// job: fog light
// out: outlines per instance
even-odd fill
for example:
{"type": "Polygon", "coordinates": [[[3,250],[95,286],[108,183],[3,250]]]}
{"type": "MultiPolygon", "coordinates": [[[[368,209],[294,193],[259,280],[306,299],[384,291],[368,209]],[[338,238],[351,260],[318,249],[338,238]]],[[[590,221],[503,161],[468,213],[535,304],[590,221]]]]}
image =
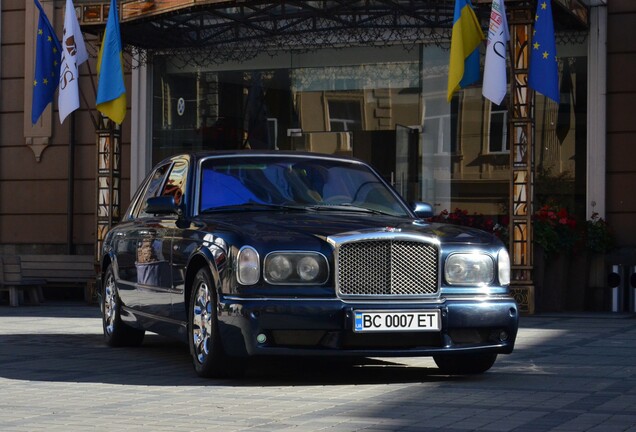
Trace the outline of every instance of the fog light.
{"type": "Polygon", "coordinates": [[[504,342],[508,340],[508,336],[507,332],[503,331],[502,330],[499,334],[499,337],[500,341],[504,342]]]}
{"type": "Polygon", "coordinates": [[[256,339],[259,344],[264,344],[267,340],[267,339],[266,335],[261,333],[262,334],[258,334],[256,339]]]}

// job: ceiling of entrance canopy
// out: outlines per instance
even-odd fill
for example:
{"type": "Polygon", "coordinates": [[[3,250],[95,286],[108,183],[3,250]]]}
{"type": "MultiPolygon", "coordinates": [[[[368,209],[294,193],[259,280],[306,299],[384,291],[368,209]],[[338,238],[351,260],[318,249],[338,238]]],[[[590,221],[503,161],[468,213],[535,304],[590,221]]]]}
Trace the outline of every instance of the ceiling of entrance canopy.
{"type": "MultiPolygon", "coordinates": [[[[318,47],[337,47],[359,45],[389,45],[396,41],[417,43],[448,44],[453,18],[455,0],[368,0],[360,1],[342,0],[320,1],[282,0],[277,1],[253,0],[123,0],[119,2],[122,40],[124,44],[151,51],[174,52],[178,50],[211,50],[216,53],[225,52],[220,61],[248,58],[259,52],[273,52],[283,50],[308,50],[318,47]]],[[[577,0],[553,0],[559,7],[554,8],[556,30],[583,31],[587,26],[572,11],[571,5],[581,6],[587,21],[587,9],[577,0]]],[[[103,29],[109,1],[76,3],[84,31],[98,33],[103,29]]],[[[487,25],[492,0],[473,0],[476,12],[483,25],[487,25]]],[[[534,0],[506,0],[506,6],[509,11],[522,5],[535,4],[534,0]]]]}

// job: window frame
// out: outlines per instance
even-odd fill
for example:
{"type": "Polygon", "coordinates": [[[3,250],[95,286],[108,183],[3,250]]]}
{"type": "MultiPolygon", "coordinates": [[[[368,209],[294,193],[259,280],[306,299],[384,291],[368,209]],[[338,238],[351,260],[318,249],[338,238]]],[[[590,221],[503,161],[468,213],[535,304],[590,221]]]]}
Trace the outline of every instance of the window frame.
{"type": "Polygon", "coordinates": [[[485,153],[491,155],[504,155],[510,153],[508,118],[509,113],[507,107],[504,102],[502,105],[496,105],[490,102],[490,106],[487,111],[484,112],[487,120],[485,127],[484,146],[485,153]],[[501,150],[493,150],[492,130],[493,126],[493,116],[503,115],[503,120],[501,124],[502,129],[501,134],[501,150]]]}
{"type": "Polygon", "coordinates": [[[172,161],[158,166],[147,176],[142,187],[141,187],[136,195],[130,210],[129,211],[129,217],[132,219],[137,219],[152,216],[143,212],[143,207],[147,199],[158,195],[159,191],[163,190],[168,174],[171,171],[172,161]],[[152,196],[148,196],[148,192],[155,176],[165,167],[165,172],[161,176],[160,181],[154,191],[152,196]]]}
{"type": "Polygon", "coordinates": [[[364,90],[359,90],[354,94],[338,92],[324,91],[323,94],[323,104],[325,124],[324,127],[326,132],[351,132],[356,129],[351,130],[347,129],[343,131],[333,131],[331,127],[331,121],[332,117],[330,111],[329,102],[340,102],[357,103],[359,107],[360,119],[360,130],[366,130],[366,116],[364,100],[364,90]]]}

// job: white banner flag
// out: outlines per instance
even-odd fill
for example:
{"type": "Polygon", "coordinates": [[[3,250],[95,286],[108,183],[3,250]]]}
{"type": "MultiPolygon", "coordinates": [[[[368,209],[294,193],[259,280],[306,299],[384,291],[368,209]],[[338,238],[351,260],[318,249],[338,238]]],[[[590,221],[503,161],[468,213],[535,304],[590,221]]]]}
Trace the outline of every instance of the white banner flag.
{"type": "Polygon", "coordinates": [[[60,122],[63,123],[64,119],[72,112],[79,108],[80,104],[79,95],[79,80],[78,67],[88,59],[88,55],[77,18],[74,6],[72,0],[66,0],[66,6],[64,28],[64,32],[62,40],[62,51],[58,99],[58,103],[60,122]]]}
{"type": "Polygon", "coordinates": [[[506,94],[507,90],[506,67],[506,59],[507,43],[509,39],[509,32],[504,3],[504,0],[493,0],[492,5],[486,54],[482,95],[494,103],[500,105],[506,94]]]}

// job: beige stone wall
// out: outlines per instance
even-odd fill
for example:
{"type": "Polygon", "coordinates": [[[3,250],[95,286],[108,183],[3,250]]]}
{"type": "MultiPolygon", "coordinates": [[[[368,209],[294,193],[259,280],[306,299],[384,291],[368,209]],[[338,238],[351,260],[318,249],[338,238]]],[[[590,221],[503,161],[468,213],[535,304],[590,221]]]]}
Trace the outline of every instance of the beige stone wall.
{"type": "Polygon", "coordinates": [[[606,213],[608,221],[616,231],[618,246],[636,246],[636,195],[633,190],[636,185],[636,123],[634,113],[636,102],[636,81],[634,77],[636,66],[636,3],[632,0],[610,0],[608,4],[608,31],[607,44],[608,48],[607,69],[607,154],[606,213]]]}
{"type": "MultiPolygon", "coordinates": [[[[28,37],[37,18],[32,2],[23,0],[2,0],[2,20],[0,88],[0,253],[64,253],[67,249],[67,203],[70,118],[60,125],[56,97],[53,105],[44,116],[49,125],[34,131],[30,128],[31,95],[27,84],[31,79],[34,57],[34,47],[28,37]],[[47,147],[32,148],[27,145],[30,136],[36,136],[35,142],[48,142],[47,147]]],[[[80,88],[85,97],[75,115],[75,133],[74,198],[72,243],[76,252],[92,254],[95,235],[95,130],[90,116],[97,117],[95,109],[95,73],[96,37],[85,34],[91,56],[90,65],[80,65],[80,88]]],[[[129,201],[130,156],[130,114],[123,123],[123,161],[122,204],[124,209],[129,201]]],[[[64,2],[42,1],[59,37],[62,33],[64,2]]],[[[126,86],[130,92],[130,73],[126,74],[126,86]]]]}

